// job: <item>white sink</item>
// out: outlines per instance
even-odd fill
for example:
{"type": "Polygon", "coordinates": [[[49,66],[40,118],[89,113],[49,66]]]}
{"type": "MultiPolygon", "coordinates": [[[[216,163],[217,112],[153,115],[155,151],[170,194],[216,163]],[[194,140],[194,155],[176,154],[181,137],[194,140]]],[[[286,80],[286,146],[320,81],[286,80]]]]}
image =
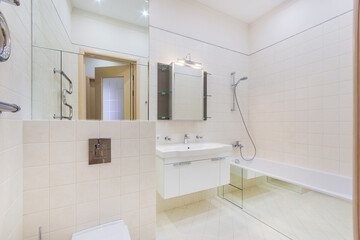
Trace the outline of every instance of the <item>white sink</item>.
{"type": "Polygon", "coordinates": [[[209,158],[213,156],[216,156],[223,153],[229,154],[232,150],[232,146],[224,144],[216,143],[190,143],[188,144],[178,144],[158,145],[156,148],[156,152],[157,156],[164,159],[171,158],[175,158],[184,157],[188,158],[197,157],[209,158]]]}

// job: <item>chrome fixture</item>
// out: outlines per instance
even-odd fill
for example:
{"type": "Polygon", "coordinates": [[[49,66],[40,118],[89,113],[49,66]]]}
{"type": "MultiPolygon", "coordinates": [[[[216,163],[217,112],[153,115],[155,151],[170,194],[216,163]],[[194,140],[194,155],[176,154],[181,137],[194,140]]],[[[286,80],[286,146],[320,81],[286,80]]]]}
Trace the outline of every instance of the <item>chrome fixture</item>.
{"type": "MultiPolygon", "coordinates": [[[[2,0],[3,2],[18,6],[20,6],[20,0],[2,0]]],[[[0,0],[0,4],[1,2],[1,0],[0,0]]]]}
{"type": "MultiPolygon", "coordinates": [[[[8,25],[2,12],[0,12],[0,62],[4,62],[8,60],[11,54],[11,39],[10,32],[8,26],[8,25]]],[[[9,3],[18,6],[20,5],[20,1],[18,0],[3,0],[5,3],[9,3]]],[[[2,0],[0,0],[0,4],[2,1],[2,0]]]]}
{"type": "Polygon", "coordinates": [[[191,60],[191,54],[189,53],[188,52],[187,56],[181,59],[178,59],[177,63],[176,64],[187,66],[198,69],[202,69],[202,64],[200,62],[196,62],[191,60]]]}
{"type": "Polygon", "coordinates": [[[196,139],[200,139],[198,140],[203,139],[203,136],[199,135],[198,135],[197,134],[196,139]]]}
{"type": "Polygon", "coordinates": [[[0,102],[0,115],[3,112],[10,112],[14,113],[20,111],[21,109],[21,107],[15,104],[10,104],[2,102],[0,102]]]}
{"type": "Polygon", "coordinates": [[[233,148],[238,148],[238,147],[242,148],[243,147],[242,143],[241,145],[239,141],[237,141],[233,144],[232,145],[233,148]]]}
{"type": "Polygon", "coordinates": [[[167,136],[165,137],[165,141],[171,141],[173,139],[171,137],[167,136]]]}
{"type": "Polygon", "coordinates": [[[240,82],[241,81],[247,80],[249,78],[247,77],[244,77],[240,78],[234,85],[233,83],[233,87],[237,87],[237,86],[240,82]]]}
{"type": "MultiPolygon", "coordinates": [[[[231,87],[233,87],[235,92],[236,88],[240,82],[248,79],[249,78],[245,76],[241,78],[235,83],[235,74],[237,73],[233,72],[231,74],[232,79],[232,83],[231,87]]],[[[231,110],[232,111],[236,111],[235,102],[235,95],[233,95],[233,106],[231,110]]]]}
{"type": "Polygon", "coordinates": [[[3,62],[8,60],[10,56],[11,52],[11,42],[9,29],[6,21],[4,16],[0,11],[0,33],[1,31],[0,38],[0,61],[3,62]]]}
{"type": "Polygon", "coordinates": [[[184,137],[184,144],[187,144],[189,139],[190,139],[190,138],[189,134],[185,134],[184,137]]]}
{"type": "Polygon", "coordinates": [[[66,116],[62,115],[62,107],[60,116],[57,116],[54,114],[53,118],[62,120],[63,118],[65,119],[72,120],[73,114],[73,107],[67,101],[67,97],[66,99],[67,94],[70,95],[72,94],[73,90],[73,85],[71,80],[62,70],[58,70],[54,68],[53,70],[54,74],[59,73],[61,76],[60,81],[61,89],[62,87],[62,77],[66,77],[65,78],[69,83],[69,89],[64,88],[63,90],[62,88],[62,93],[61,100],[62,98],[62,103],[69,108],[69,116],[66,116]]]}
{"type": "Polygon", "coordinates": [[[243,146],[237,141],[233,147],[239,147],[240,151],[241,158],[246,161],[250,161],[254,159],[256,155],[257,151],[256,146],[251,136],[247,126],[243,115],[241,109],[237,96],[236,88],[240,82],[248,79],[248,77],[244,77],[240,78],[235,84],[235,77],[236,73],[232,71],[231,76],[232,80],[232,84],[231,86],[233,89],[233,109],[232,107],[231,111],[236,111],[235,106],[235,102],[237,107],[237,108],[239,111],[240,116],[245,129],[248,136],[252,144],[254,149],[254,153],[252,157],[248,159],[244,157],[242,152],[243,146]]]}

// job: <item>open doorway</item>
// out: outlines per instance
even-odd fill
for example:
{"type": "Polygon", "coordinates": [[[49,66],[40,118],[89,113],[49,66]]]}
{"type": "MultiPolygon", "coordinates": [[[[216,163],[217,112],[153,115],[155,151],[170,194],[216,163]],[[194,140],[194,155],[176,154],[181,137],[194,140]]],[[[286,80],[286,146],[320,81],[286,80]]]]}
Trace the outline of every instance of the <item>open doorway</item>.
{"type": "Polygon", "coordinates": [[[95,120],[133,120],[138,119],[136,101],[138,93],[137,92],[137,65],[135,61],[124,59],[102,56],[103,55],[89,54],[85,53],[79,62],[79,73],[81,81],[79,84],[79,111],[80,119],[95,120]]]}

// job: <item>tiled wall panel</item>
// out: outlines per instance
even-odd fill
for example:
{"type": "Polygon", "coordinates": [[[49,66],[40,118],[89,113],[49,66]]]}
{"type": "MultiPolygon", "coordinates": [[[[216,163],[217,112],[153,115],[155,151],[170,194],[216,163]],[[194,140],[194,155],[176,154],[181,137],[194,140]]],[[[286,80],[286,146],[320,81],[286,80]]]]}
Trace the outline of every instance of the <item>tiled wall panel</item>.
{"type": "Polygon", "coordinates": [[[22,120],[0,120],[0,197],[0,239],[9,240],[18,240],[22,239],[22,222],[23,200],[23,177],[22,154],[22,120]]]}
{"type": "Polygon", "coordinates": [[[19,113],[2,113],[0,116],[0,214],[0,240],[22,240],[23,183],[22,154],[22,124],[21,119],[30,119],[31,115],[31,1],[22,1],[22,5],[18,7],[2,2],[1,5],[1,11],[4,15],[8,23],[11,35],[12,53],[8,61],[0,63],[0,101],[5,102],[14,103],[20,105],[22,109],[19,113]]]}
{"type": "Polygon", "coordinates": [[[259,157],[348,176],[352,176],[352,107],[353,86],[352,77],[352,12],[349,12],[268,48],[252,55],[250,59],[249,104],[249,117],[253,134],[257,145],[259,157]]]}
{"type": "Polygon", "coordinates": [[[156,219],[155,172],[155,122],[138,121],[24,121],[24,240],[38,239],[38,227],[42,226],[44,236],[53,239],[70,240],[72,233],[91,227],[119,219],[123,219],[129,228],[132,239],[155,239],[156,219]],[[88,166],[88,138],[110,137],[112,141],[112,163],[88,166]]]}

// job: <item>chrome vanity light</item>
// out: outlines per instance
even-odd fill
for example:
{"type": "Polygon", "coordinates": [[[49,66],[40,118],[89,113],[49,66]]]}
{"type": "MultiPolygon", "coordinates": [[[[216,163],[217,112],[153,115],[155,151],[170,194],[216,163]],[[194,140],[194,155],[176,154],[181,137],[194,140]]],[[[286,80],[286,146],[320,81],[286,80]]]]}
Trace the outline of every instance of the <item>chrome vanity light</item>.
{"type": "MultiPolygon", "coordinates": [[[[8,60],[10,56],[11,52],[11,44],[10,33],[7,22],[6,21],[4,16],[1,11],[0,14],[0,61],[3,62],[8,60]]],[[[18,6],[20,5],[20,1],[18,0],[3,0],[5,3],[9,3],[18,6]]],[[[2,0],[0,0],[0,5],[2,1],[2,0]]]]}

